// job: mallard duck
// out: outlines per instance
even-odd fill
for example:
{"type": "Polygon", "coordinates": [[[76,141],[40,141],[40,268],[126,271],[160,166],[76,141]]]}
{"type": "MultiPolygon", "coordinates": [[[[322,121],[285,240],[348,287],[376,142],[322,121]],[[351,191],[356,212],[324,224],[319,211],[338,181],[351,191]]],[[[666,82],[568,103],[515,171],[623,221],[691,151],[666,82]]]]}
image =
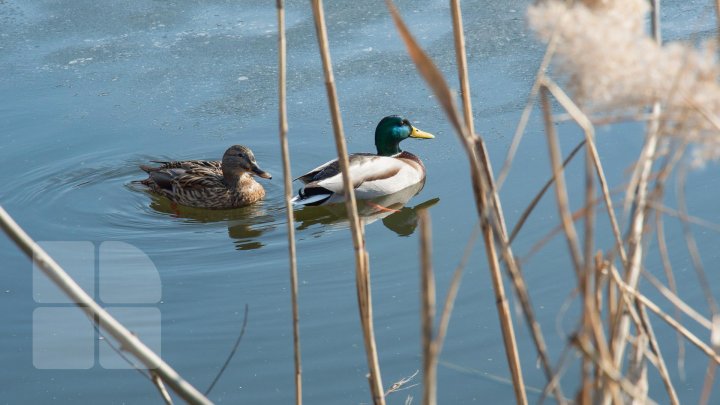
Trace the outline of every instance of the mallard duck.
{"type": "Polygon", "coordinates": [[[259,168],[252,152],[249,148],[239,145],[234,145],[227,149],[221,161],[192,160],[188,161],[172,161],[168,162],[154,161],[161,166],[151,166],[143,165],[139,167],[150,175],[140,182],[155,192],[166,197],[177,204],[199,208],[226,209],[245,206],[262,199],[265,195],[264,187],[254,180],[253,176],[271,179],[271,175],[259,168]]]}
{"type": "MultiPolygon", "coordinates": [[[[418,157],[399,148],[399,143],[408,138],[433,139],[433,135],[415,128],[408,120],[396,115],[383,117],[375,129],[375,144],[378,154],[358,153],[349,155],[349,165],[350,175],[357,199],[371,199],[395,193],[424,181],[425,177],[425,167],[418,157]]],[[[337,159],[328,162],[295,179],[306,184],[300,189],[298,195],[293,198],[292,202],[297,205],[318,205],[335,203],[344,201],[344,193],[342,177],[337,159]]]]}

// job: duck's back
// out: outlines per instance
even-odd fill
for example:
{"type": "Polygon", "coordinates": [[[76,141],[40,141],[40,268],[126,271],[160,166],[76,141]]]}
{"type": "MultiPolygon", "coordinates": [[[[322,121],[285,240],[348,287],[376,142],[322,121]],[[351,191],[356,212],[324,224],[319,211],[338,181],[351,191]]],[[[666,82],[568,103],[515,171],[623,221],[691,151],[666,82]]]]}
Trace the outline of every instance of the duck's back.
{"type": "Polygon", "coordinates": [[[244,175],[235,189],[230,189],[226,184],[223,177],[219,161],[190,161],[160,162],[161,166],[155,167],[141,166],[149,175],[148,179],[141,181],[157,193],[163,195],[175,203],[196,208],[222,209],[235,208],[251,204],[263,198],[265,194],[264,189],[248,175],[244,175]]]}

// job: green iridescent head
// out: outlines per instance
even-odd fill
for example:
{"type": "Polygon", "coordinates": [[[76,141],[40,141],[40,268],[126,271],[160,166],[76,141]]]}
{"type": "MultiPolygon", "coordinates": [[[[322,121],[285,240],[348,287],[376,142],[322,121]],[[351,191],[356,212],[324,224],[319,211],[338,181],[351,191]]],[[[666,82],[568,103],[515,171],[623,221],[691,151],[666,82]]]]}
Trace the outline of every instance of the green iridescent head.
{"type": "Polygon", "coordinates": [[[432,134],[420,130],[414,127],[408,120],[396,115],[392,115],[383,118],[376,127],[375,136],[375,143],[377,150],[377,154],[381,156],[390,156],[402,152],[398,144],[405,139],[409,138],[428,139],[435,138],[432,134]]]}

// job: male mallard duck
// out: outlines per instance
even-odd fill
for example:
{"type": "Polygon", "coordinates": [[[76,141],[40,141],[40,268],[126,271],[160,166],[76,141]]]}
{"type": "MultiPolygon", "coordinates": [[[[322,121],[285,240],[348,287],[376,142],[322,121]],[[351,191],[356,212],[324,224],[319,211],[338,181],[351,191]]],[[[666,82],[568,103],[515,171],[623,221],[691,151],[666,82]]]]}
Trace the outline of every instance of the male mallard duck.
{"type": "Polygon", "coordinates": [[[154,167],[143,165],[139,167],[150,175],[140,182],[155,192],[166,197],[172,201],[182,205],[201,208],[222,209],[241,207],[251,204],[263,198],[265,194],[263,187],[253,179],[252,174],[267,179],[273,178],[270,174],[260,169],[251,150],[245,146],[235,145],[227,149],[221,161],[192,160],[188,161],[154,162],[161,165],[154,167]]]}
{"type": "MultiPolygon", "coordinates": [[[[432,139],[433,135],[415,128],[408,120],[393,114],[382,119],[377,126],[375,132],[375,144],[378,154],[358,153],[349,155],[349,165],[350,175],[357,199],[371,199],[395,193],[424,181],[425,177],[425,167],[418,157],[408,152],[400,150],[399,143],[407,138],[432,139]]],[[[297,178],[306,184],[293,199],[293,203],[299,205],[321,205],[344,201],[343,183],[339,165],[337,159],[326,163],[297,178]]]]}

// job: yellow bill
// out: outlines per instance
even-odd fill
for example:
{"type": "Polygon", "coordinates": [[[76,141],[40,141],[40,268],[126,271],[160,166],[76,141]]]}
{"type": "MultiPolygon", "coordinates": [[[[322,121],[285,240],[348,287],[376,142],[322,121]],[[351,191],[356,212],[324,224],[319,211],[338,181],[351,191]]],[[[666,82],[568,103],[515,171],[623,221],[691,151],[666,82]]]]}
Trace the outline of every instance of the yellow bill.
{"type": "Polygon", "coordinates": [[[425,139],[433,139],[435,136],[427,132],[421,130],[413,126],[412,129],[412,133],[411,131],[410,137],[414,138],[425,139]]]}

